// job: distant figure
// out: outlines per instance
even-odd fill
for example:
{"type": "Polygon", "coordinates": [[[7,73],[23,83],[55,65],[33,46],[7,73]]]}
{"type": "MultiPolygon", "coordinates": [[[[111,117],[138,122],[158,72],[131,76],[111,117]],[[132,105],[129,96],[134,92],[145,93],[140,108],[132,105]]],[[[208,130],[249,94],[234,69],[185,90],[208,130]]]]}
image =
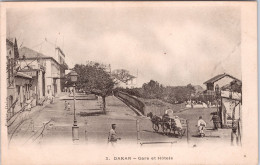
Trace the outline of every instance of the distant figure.
{"type": "Polygon", "coordinates": [[[199,130],[199,134],[202,138],[203,137],[205,136],[204,132],[205,126],[206,128],[206,123],[202,118],[202,116],[200,116],[198,121],[198,125],[197,125],[199,130]]]}
{"type": "Polygon", "coordinates": [[[69,112],[71,108],[71,106],[68,102],[67,109],[69,112]]]}
{"type": "Polygon", "coordinates": [[[113,145],[111,146],[115,145],[113,144],[117,142],[117,140],[121,140],[121,138],[118,138],[117,135],[115,128],[116,130],[116,124],[112,124],[112,128],[109,132],[108,140],[108,144],[109,142],[113,145]]]}
{"type": "Polygon", "coordinates": [[[66,100],[65,102],[65,110],[67,110],[68,106],[68,102],[66,100]]]}
{"type": "Polygon", "coordinates": [[[216,114],[215,114],[211,117],[213,118],[209,121],[213,121],[214,129],[217,130],[218,130],[220,121],[220,117],[216,114]]]}
{"type": "Polygon", "coordinates": [[[50,100],[51,98],[50,102],[51,104],[54,103],[54,96],[52,94],[51,96],[50,100]]]}
{"type": "Polygon", "coordinates": [[[236,145],[239,145],[239,141],[238,130],[238,121],[232,121],[232,125],[231,138],[231,145],[234,145],[234,139],[236,141],[236,145]]]}
{"type": "Polygon", "coordinates": [[[182,125],[179,117],[178,116],[174,116],[174,120],[177,128],[181,130],[182,130],[182,125]]]}

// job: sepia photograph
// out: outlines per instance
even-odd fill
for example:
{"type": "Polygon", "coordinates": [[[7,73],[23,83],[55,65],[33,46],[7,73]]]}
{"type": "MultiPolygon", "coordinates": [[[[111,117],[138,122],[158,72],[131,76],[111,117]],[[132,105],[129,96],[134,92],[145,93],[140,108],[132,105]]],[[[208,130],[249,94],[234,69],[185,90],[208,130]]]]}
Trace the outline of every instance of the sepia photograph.
{"type": "Polygon", "coordinates": [[[257,99],[256,2],[103,2],[67,2],[59,3],[43,2],[17,3],[1,3],[1,47],[1,141],[4,164],[39,164],[217,164],[257,164],[258,125],[257,112],[257,99]],[[54,156],[56,152],[60,156],[54,156]]]}

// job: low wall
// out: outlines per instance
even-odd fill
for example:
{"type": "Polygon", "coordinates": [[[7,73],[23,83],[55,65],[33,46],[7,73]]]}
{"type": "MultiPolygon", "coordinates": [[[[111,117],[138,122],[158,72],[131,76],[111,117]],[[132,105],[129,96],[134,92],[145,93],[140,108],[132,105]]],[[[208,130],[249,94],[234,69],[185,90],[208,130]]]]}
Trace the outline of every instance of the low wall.
{"type": "Polygon", "coordinates": [[[115,92],[114,91],[114,95],[117,97],[118,97],[127,104],[128,104],[138,110],[141,114],[146,115],[145,110],[145,104],[143,102],[136,98],[126,93],[119,91],[115,92]]]}

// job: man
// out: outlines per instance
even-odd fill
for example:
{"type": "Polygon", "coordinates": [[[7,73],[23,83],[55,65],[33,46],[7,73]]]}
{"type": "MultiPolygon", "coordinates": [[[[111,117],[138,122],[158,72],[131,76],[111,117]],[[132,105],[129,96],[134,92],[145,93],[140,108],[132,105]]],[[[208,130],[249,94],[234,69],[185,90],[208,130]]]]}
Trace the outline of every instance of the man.
{"type": "Polygon", "coordinates": [[[209,121],[213,121],[214,129],[217,130],[218,130],[220,121],[220,119],[218,115],[214,113],[211,120],[209,121]]]}
{"type": "Polygon", "coordinates": [[[117,140],[121,140],[121,138],[119,138],[118,139],[117,134],[115,130],[116,128],[116,124],[112,124],[112,128],[109,132],[108,140],[108,144],[110,142],[113,146],[115,142],[116,144],[117,140]]]}
{"type": "Polygon", "coordinates": [[[67,110],[68,106],[68,102],[66,100],[65,102],[65,110],[67,110]]]}
{"type": "Polygon", "coordinates": [[[67,109],[69,112],[71,108],[71,106],[68,102],[67,109]]]}
{"type": "Polygon", "coordinates": [[[236,145],[239,145],[239,141],[238,130],[238,121],[234,120],[233,122],[232,120],[232,124],[231,139],[231,145],[234,145],[234,139],[236,141],[236,145]]]}
{"type": "Polygon", "coordinates": [[[199,130],[199,134],[202,138],[203,137],[205,136],[204,132],[205,126],[206,128],[206,123],[202,118],[202,116],[200,116],[198,121],[198,125],[197,125],[199,130]]]}

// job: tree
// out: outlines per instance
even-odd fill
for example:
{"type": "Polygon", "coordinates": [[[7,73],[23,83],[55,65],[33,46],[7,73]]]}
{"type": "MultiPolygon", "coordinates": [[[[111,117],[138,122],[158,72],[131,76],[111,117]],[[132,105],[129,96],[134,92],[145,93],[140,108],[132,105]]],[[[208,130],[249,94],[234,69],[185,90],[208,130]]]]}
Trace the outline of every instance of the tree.
{"type": "Polygon", "coordinates": [[[124,69],[117,69],[112,72],[112,76],[118,81],[120,81],[124,83],[126,83],[130,80],[133,79],[133,76],[128,73],[130,72],[124,69]]]}
{"type": "Polygon", "coordinates": [[[148,98],[159,98],[159,100],[162,96],[164,89],[165,88],[156,81],[152,80],[149,81],[151,82],[145,83],[143,84],[142,88],[144,92],[144,96],[148,98]]]}
{"type": "Polygon", "coordinates": [[[103,105],[103,112],[106,113],[106,97],[111,94],[115,84],[114,80],[106,70],[105,66],[98,63],[90,63],[86,65],[80,64],[82,65],[77,64],[74,66],[74,70],[76,71],[78,75],[77,88],[80,88],[91,93],[102,97],[103,105]]]}

